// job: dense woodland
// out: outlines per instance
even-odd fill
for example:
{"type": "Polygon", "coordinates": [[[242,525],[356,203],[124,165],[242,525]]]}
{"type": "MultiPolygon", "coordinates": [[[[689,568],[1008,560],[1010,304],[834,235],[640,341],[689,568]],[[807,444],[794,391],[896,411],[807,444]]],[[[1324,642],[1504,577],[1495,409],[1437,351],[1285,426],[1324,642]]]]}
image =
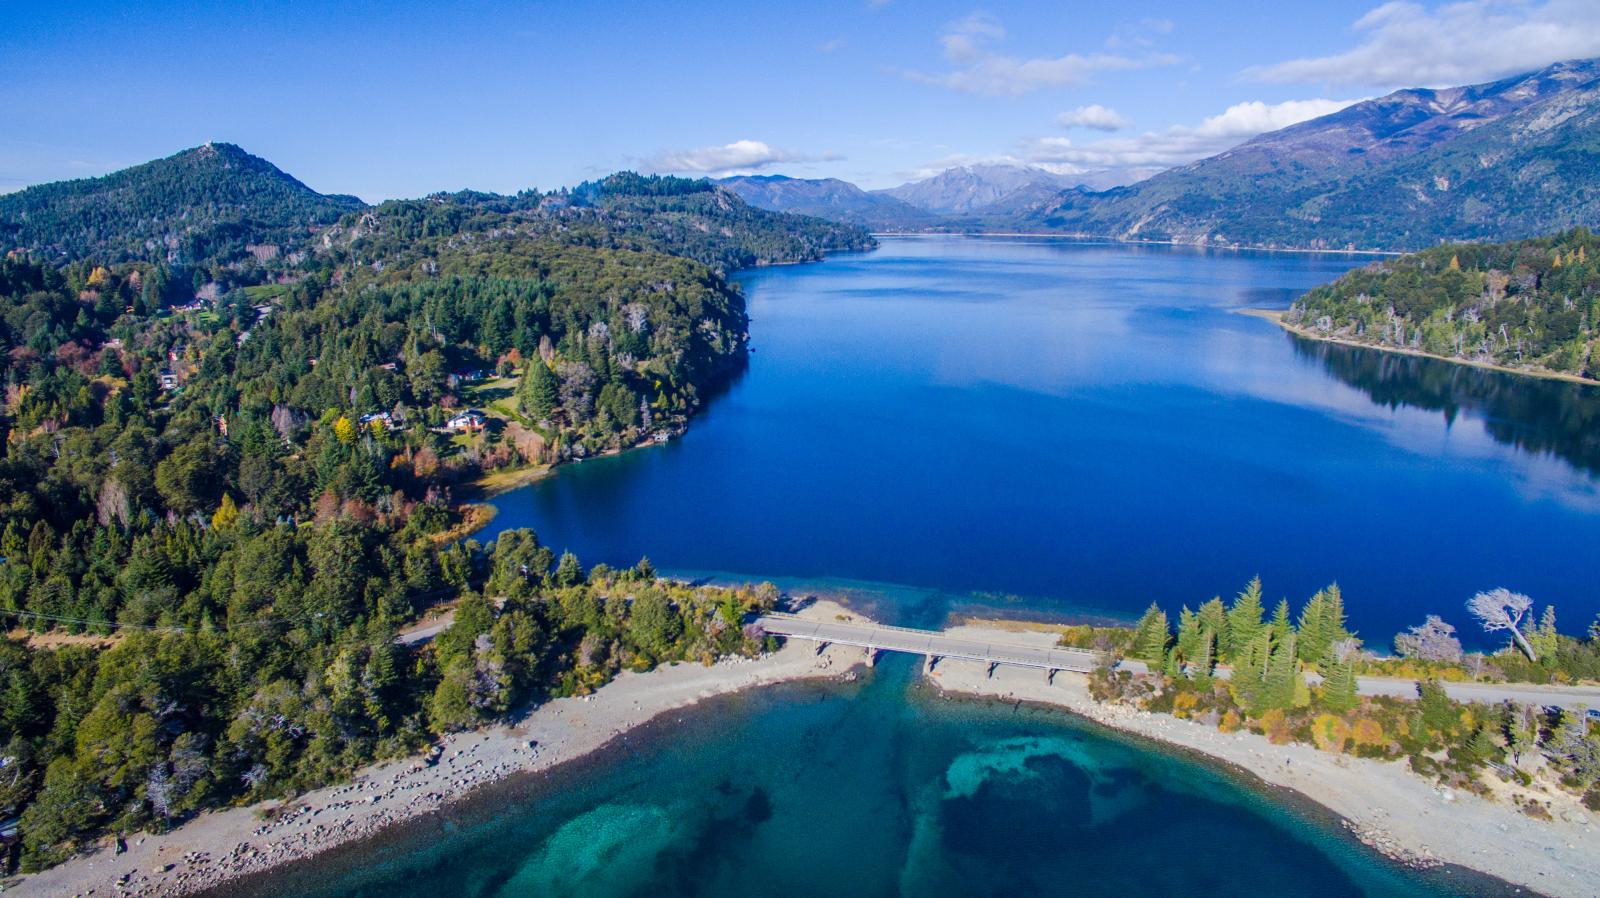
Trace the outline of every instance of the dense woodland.
{"type": "MultiPolygon", "coordinates": [[[[1516,595],[1499,591],[1526,615],[1511,646],[1489,655],[1465,652],[1454,628],[1435,615],[1395,638],[1392,655],[1369,653],[1348,627],[1341,593],[1336,585],[1314,594],[1296,614],[1283,599],[1267,614],[1260,581],[1254,580],[1228,605],[1219,598],[1179,612],[1176,624],[1154,603],[1133,628],[1124,630],[1071,629],[1062,640],[1068,644],[1109,648],[1149,664],[1149,677],[1106,668],[1096,673],[1092,686],[1097,699],[1133,702],[1144,708],[1204,722],[1226,732],[1247,728],[1277,742],[1298,741],[1362,757],[1408,760],[1414,770],[1453,787],[1485,793],[1487,776],[1525,786],[1537,783],[1578,793],[1589,808],[1600,811],[1600,729],[1585,713],[1509,705],[1498,707],[1452,701],[1439,683],[1462,680],[1562,683],[1600,680],[1600,617],[1578,639],[1558,632],[1553,606],[1540,611],[1515,605],[1516,595]],[[1420,680],[1416,701],[1357,695],[1357,677],[1364,674],[1401,676],[1420,680]]],[[[1518,798],[1531,816],[1548,816],[1548,810],[1531,794],[1518,798]]],[[[1485,619],[1485,630],[1500,631],[1485,619]]]]}
{"type": "Polygon", "coordinates": [[[372,759],[414,752],[436,734],[486,721],[548,695],[588,692],[622,669],[761,649],[739,624],[746,610],[772,604],[775,591],[690,588],[657,579],[647,563],[621,573],[554,556],[528,531],[506,532],[487,547],[458,537],[470,524],[462,501],[483,474],[505,466],[547,464],[669,437],[744,364],[748,330],[742,294],[724,275],[742,265],[794,262],[871,244],[862,230],[756,210],[703,182],[621,175],[558,194],[439,196],[372,207],[318,195],[239,149],[217,144],[99,179],[29,189],[0,200],[0,376],[0,613],[12,634],[0,642],[0,818],[20,816],[22,868],[35,870],[108,833],[167,827],[202,808],[296,792],[343,776],[372,759]],[[397,644],[395,635],[425,607],[454,605],[454,625],[419,648],[397,644]]]}
{"type": "Polygon", "coordinates": [[[1498,244],[1462,244],[1442,246],[1354,270],[1330,284],[1312,290],[1293,305],[1286,320],[1316,334],[1459,359],[1595,378],[1600,377],[1595,349],[1600,311],[1600,238],[1581,227],[1555,236],[1498,244]]]}
{"type": "Polygon", "coordinates": [[[130,261],[173,261],[192,266],[211,261],[234,262],[250,256],[249,246],[300,242],[316,227],[333,223],[342,215],[363,205],[356,197],[317,194],[268,162],[229,144],[214,143],[98,178],[39,185],[0,197],[0,248],[26,248],[47,262],[93,259],[109,264],[130,261]]]}

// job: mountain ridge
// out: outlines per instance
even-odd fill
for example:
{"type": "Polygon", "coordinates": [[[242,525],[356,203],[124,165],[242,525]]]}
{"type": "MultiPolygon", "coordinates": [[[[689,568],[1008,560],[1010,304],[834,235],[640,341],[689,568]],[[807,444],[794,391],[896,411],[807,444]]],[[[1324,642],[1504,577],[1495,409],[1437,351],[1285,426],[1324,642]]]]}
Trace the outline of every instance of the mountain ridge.
{"type": "MultiPolygon", "coordinates": [[[[1163,171],[1133,183],[1098,190],[1078,184],[1050,191],[1041,187],[1048,179],[983,193],[972,181],[974,167],[954,168],[921,182],[864,194],[916,201],[924,215],[884,221],[882,208],[869,224],[856,208],[813,206],[811,214],[834,215],[885,231],[982,233],[999,231],[1219,246],[1405,252],[1445,242],[1518,239],[1600,222],[1600,59],[1579,59],[1480,84],[1441,88],[1407,88],[1353,104],[1333,113],[1253,137],[1220,153],[1163,171]]],[[[816,182],[788,178],[790,192],[821,191],[816,182]]],[[[753,204],[780,203],[732,184],[753,204]]]]}
{"type": "Polygon", "coordinates": [[[210,142],[172,155],[96,177],[34,185],[0,197],[0,243],[67,261],[91,257],[110,262],[131,261],[191,262],[203,258],[241,258],[249,241],[285,242],[367,205],[355,196],[318,193],[268,161],[227,142],[210,142]]]}

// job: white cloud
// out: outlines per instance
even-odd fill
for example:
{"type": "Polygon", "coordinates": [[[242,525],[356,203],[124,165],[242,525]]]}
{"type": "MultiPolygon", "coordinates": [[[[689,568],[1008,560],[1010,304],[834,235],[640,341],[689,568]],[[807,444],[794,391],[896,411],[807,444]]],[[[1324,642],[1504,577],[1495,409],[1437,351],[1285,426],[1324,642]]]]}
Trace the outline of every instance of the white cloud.
{"type": "Polygon", "coordinates": [[[836,154],[816,154],[802,153],[771,146],[763,141],[743,139],[725,145],[662,153],[645,162],[645,167],[654,171],[719,175],[756,171],[775,164],[832,161],[844,158],[836,154]]]}
{"type": "Polygon", "coordinates": [[[1172,167],[1224,151],[1257,134],[1278,129],[1337,111],[1358,100],[1310,99],[1271,104],[1255,101],[1236,104],[1196,125],[1176,125],[1162,131],[1121,138],[1110,138],[1080,145],[1064,137],[1039,138],[1025,143],[1023,157],[1034,163],[1070,164],[1088,169],[1111,169],[1137,167],[1172,167]]]}
{"type": "Polygon", "coordinates": [[[1051,58],[1020,58],[995,52],[992,46],[1005,38],[1006,31],[996,18],[986,13],[975,13],[947,26],[940,38],[945,58],[953,67],[939,74],[906,69],[901,73],[909,79],[962,92],[985,96],[1019,96],[1039,89],[1080,84],[1095,72],[1132,70],[1174,64],[1179,61],[1175,55],[1150,53],[1139,57],[1105,53],[1081,54],[1073,53],[1051,58]]]}
{"type": "Polygon", "coordinates": [[[1170,19],[1147,17],[1135,23],[1121,25],[1106,39],[1105,44],[1108,48],[1117,49],[1128,47],[1147,47],[1153,44],[1157,36],[1170,34],[1175,29],[1175,23],[1170,19]]]}
{"type": "Polygon", "coordinates": [[[1090,104],[1062,114],[1056,119],[1059,125],[1066,128],[1080,127],[1109,132],[1121,130],[1130,127],[1132,122],[1113,109],[1099,104],[1090,104]]]}
{"type": "Polygon", "coordinates": [[[842,37],[837,37],[824,42],[817,47],[818,51],[823,54],[832,54],[846,45],[846,39],[842,37]]]}
{"type": "Polygon", "coordinates": [[[1482,82],[1540,68],[1557,61],[1600,55],[1600,10],[1593,0],[1472,0],[1429,6],[1404,0],[1380,5],[1355,22],[1352,29],[1360,36],[1357,46],[1345,52],[1329,56],[1297,59],[1246,69],[1243,76],[1257,80],[1388,87],[1449,86],[1482,82]]]}

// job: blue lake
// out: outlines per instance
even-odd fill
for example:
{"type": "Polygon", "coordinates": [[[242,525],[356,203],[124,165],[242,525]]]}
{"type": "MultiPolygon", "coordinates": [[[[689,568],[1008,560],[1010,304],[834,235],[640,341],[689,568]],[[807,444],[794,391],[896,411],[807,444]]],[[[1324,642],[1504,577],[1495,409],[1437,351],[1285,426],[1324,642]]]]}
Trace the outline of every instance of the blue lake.
{"type": "Polygon", "coordinates": [[[1588,567],[1600,529],[1600,390],[1298,339],[1238,309],[1285,307],[1302,291],[1369,260],[1348,256],[1218,252],[1009,239],[888,239],[873,253],[744,274],[755,351],[747,372],[669,445],[570,466],[549,479],[501,497],[485,542],[506,527],[533,527],[545,541],[592,563],[628,564],[646,554],[664,572],[857,589],[886,618],[934,624],[950,609],[1126,620],[1154,599],[1169,607],[1233,593],[1259,573],[1269,596],[1297,603],[1334,580],[1345,592],[1353,627],[1381,648],[1397,630],[1439,612],[1474,640],[1461,605],[1474,591],[1504,585],[1556,605],[1565,628],[1580,632],[1600,609],[1588,567]]]}

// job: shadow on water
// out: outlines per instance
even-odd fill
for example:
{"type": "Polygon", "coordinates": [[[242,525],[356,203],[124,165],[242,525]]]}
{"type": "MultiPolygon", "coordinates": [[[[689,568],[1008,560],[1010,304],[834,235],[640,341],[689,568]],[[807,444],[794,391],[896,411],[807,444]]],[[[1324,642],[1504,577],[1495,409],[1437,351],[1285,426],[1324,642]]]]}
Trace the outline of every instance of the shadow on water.
{"type": "Polygon", "coordinates": [[[1600,388],[1569,382],[1523,376],[1434,359],[1324,342],[1287,334],[1297,356],[1317,361],[1332,376],[1366,394],[1373,402],[1391,408],[1403,406],[1441,413],[1450,425],[1464,412],[1483,420],[1485,431],[1499,442],[1527,452],[1553,455],[1589,474],[1600,474],[1600,388]]]}

